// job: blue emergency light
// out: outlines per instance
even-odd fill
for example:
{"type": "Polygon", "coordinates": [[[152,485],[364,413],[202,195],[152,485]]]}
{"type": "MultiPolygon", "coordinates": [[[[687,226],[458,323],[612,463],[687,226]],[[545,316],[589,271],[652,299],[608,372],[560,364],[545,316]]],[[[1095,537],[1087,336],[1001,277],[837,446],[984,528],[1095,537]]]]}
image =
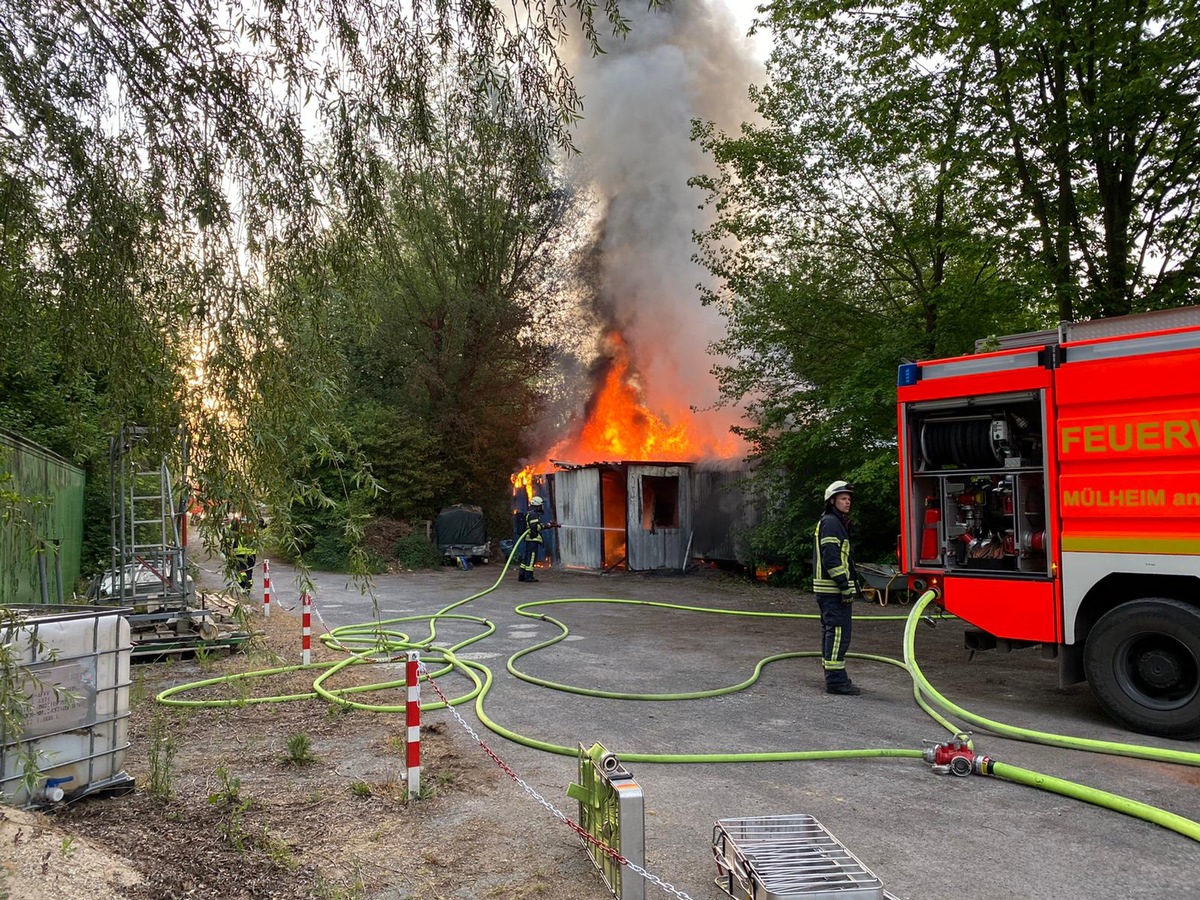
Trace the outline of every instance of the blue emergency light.
{"type": "Polygon", "coordinates": [[[898,367],[897,384],[898,387],[909,386],[916,384],[920,379],[920,372],[918,364],[914,362],[907,362],[902,364],[898,367]]]}

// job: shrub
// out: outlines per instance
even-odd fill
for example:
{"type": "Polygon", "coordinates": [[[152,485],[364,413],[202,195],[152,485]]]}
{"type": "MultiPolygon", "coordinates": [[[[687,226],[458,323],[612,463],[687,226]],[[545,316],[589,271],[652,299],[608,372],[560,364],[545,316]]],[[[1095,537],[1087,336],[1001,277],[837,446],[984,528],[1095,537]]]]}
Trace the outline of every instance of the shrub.
{"type": "Polygon", "coordinates": [[[398,540],[395,545],[395,553],[398,563],[405,568],[412,569],[436,568],[440,565],[442,556],[437,547],[420,534],[411,534],[398,540]]]}

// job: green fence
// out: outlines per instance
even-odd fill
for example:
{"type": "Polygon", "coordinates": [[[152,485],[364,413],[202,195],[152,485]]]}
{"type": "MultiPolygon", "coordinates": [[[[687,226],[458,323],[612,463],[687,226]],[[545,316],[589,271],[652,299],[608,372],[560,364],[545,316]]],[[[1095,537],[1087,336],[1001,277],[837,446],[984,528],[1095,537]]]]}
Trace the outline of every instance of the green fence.
{"type": "Polygon", "coordinates": [[[84,486],[84,472],[59,455],[0,427],[0,604],[27,604],[71,602],[73,589],[80,575],[84,486]]]}

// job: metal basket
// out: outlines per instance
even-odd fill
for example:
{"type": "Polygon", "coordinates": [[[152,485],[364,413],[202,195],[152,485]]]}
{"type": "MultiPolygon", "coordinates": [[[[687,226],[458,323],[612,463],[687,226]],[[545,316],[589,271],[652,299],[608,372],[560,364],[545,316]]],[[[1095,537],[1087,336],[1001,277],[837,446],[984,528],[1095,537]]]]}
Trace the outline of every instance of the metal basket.
{"type": "Polygon", "coordinates": [[[718,870],[717,885],[738,900],[884,900],[888,898],[879,879],[812,816],[798,815],[760,816],[718,820],[714,827],[713,850],[718,870]]]}

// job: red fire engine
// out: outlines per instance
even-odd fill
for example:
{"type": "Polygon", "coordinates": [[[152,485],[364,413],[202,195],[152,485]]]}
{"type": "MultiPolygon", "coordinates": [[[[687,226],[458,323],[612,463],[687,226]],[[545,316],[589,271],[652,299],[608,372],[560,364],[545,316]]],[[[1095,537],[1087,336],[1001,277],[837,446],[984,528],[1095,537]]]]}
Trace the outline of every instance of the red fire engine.
{"type": "Polygon", "coordinates": [[[944,607],[970,624],[965,639],[972,650],[1042,645],[1044,654],[1058,658],[1062,685],[1087,680],[1100,705],[1115,719],[1134,731],[1178,738],[1200,737],[1200,307],[1062,325],[1057,330],[1004,337],[978,347],[975,355],[901,365],[897,379],[902,530],[899,562],[915,590],[938,587],[944,607]]]}

